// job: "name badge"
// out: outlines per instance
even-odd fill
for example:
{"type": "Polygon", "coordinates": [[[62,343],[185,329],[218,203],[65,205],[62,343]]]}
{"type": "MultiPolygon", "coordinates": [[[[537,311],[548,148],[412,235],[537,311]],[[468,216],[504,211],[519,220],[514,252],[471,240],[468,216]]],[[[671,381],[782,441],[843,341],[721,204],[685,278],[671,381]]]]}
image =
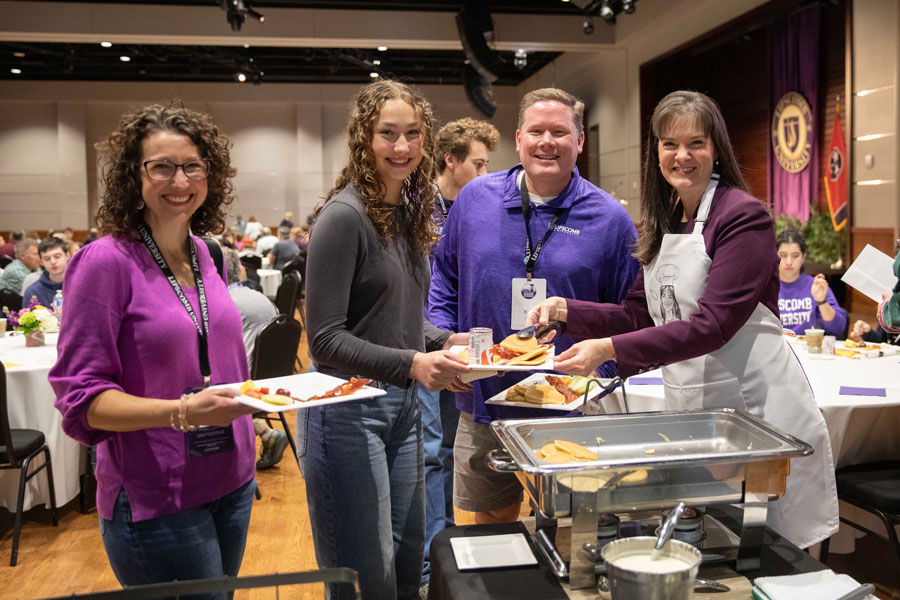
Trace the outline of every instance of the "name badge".
{"type": "Polygon", "coordinates": [[[525,327],[526,318],[528,311],[547,298],[546,285],[546,279],[538,278],[532,278],[530,281],[526,278],[515,278],[512,280],[511,299],[511,329],[515,331],[519,330],[525,327]]]}
{"type": "Polygon", "coordinates": [[[235,450],[235,443],[233,429],[233,424],[226,427],[205,426],[186,433],[186,440],[188,453],[189,457],[194,458],[206,456],[235,450]]]}

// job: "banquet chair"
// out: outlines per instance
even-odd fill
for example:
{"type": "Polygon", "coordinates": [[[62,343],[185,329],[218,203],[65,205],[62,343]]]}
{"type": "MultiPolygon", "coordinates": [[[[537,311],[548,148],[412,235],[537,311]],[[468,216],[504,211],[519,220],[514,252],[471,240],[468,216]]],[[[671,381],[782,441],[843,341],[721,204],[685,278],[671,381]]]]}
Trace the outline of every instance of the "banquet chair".
{"type": "MultiPolygon", "coordinates": [[[[897,562],[897,572],[900,572],[900,545],[895,527],[900,524],[900,461],[882,461],[843,467],[837,470],[835,474],[839,500],[857,507],[878,516],[884,524],[897,562]]],[[[878,536],[876,533],[842,516],[841,521],[867,534],[878,536]]],[[[828,554],[828,539],[821,547],[822,563],[826,562],[828,554]]]]}
{"type": "Polygon", "coordinates": [[[282,281],[277,290],[275,301],[275,306],[280,313],[292,319],[298,302],[301,283],[300,275],[294,271],[283,276],[282,281]]]}
{"type": "Polygon", "coordinates": [[[7,290],[0,290],[0,309],[5,307],[9,310],[21,310],[23,299],[21,295],[13,291],[7,290]]]}
{"type": "Polygon", "coordinates": [[[240,258],[240,262],[244,265],[247,270],[251,269],[255,272],[257,270],[262,268],[262,256],[254,255],[250,255],[246,255],[240,258]]]}
{"type": "MultiPolygon", "coordinates": [[[[261,330],[256,339],[251,364],[251,379],[256,380],[292,375],[294,371],[294,360],[298,351],[302,330],[301,324],[290,316],[280,314],[273,319],[261,330]]],[[[276,413],[280,419],[295,459],[299,467],[295,440],[283,412],[276,413]]],[[[271,418],[265,415],[267,421],[271,418]]]]}
{"type": "Polygon", "coordinates": [[[299,311],[301,322],[304,328],[307,329],[303,300],[305,297],[305,279],[306,261],[307,259],[305,250],[301,250],[300,254],[285,265],[282,272],[286,275],[292,272],[297,272],[300,277],[300,286],[297,299],[297,310],[299,311]]]}
{"type": "Polygon", "coordinates": [[[4,255],[0,255],[0,269],[3,269],[11,263],[14,259],[8,256],[4,255]]]}
{"type": "Polygon", "coordinates": [[[12,542],[10,566],[16,566],[21,528],[25,489],[28,481],[46,467],[50,501],[52,522],[54,526],[58,526],[58,519],[50,453],[43,432],[30,429],[10,429],[8,415],[6,373],[5,368],[0,362],[0,426],[3,444],[0,448],[0,469],[19,469],[20,473],[12,542]],[[31,461],[42,453],[44,457],[43,464],[34,469],[29,475],[28,471],[31,461]]]}

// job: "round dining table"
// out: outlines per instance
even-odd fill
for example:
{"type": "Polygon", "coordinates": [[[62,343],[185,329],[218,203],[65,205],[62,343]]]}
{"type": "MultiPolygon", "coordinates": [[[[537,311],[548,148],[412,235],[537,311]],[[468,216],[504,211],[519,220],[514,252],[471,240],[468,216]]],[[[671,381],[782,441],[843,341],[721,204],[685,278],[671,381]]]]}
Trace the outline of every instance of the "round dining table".
{"type": "MultiPolygon", "coordinates": [[[[48,380],[48,374],[57,357],[56,345],[58,334],[45,334],[45,346],[26,347],[24,336],[8,332],[0,338],[0,359],[5,367],[7,384],[7,411],[11,428],[35,429],[43,432],[51,457],[57,506],[62,506],[78,496],[80,489],[80,476],[84,471],[86,453],[80,444],[65,434],[61,427],[62,416],[54,407],[55,396],[48,380]]],[[[1,470],[0,475],[0,505],[14,513],[16,506],[19,476],[18,470],[1,470]]],[[[42,472],[27,483],[23,511],[40,504],[49,505],[49,490],[46,477],[42,472]]]]}
{"type": "MultiPolygon", "coordinates": [[[[900,354],[869,358],[849,358],[837,355],[810,354],[804,342],[788,338],[788,342],[801,363],[828,428],[835,468],[875,461],[900,459],[900,354]]],[[[624,400],[620,392],[604,397],[599,401],[605,413],[657,411],[666,410],[661,370],[654,370],[626,379],[624,400]]],[[[885,530],[881,521],[873,515],[842,502],[840,506],[841,514],[877,532],[885,530]]],[[[853,552],[855,537],[861,536],[842,523],[840,532],[832,539],[830,551],[841,553],[853,552]]]]}

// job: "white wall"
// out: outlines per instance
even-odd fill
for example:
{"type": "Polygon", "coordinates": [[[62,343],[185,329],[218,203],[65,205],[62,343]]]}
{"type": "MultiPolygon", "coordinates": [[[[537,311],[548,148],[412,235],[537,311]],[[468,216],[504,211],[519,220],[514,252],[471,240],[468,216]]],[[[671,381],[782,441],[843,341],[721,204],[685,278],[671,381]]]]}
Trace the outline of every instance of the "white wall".
{"type": "MultiPolygon", "coordinates": [[[[347,157],[346,123],[349,103],[358,85],[321,85],[175,84],[60,82],[6,82],[0,89],[0,230],[21,228],[34,229],[68,226],[85,230],[98,207],[98,157],[93,145],[107,136],[122,113],[133,106],[181,98],[188,107],[209,113],[233,144],[232,161],[238,173],[235,179],[236,200],[230,212],[246,218],[252,215],[265,224],[276,225],[286,210],[294,212],[296,222],[301,222],[333,184],[347,157]]],[[[501,149],[491,156],[491,170],[506,168],[517,162],[514,139],[518,94],[515,88],[494,88],[498,110],[492,122],[502,131],[501,149]]],[[[432,102],[438,123],[466,116],[481,118],[469,104],[461,86],[426,86],[421,89],[432,102]]]]}

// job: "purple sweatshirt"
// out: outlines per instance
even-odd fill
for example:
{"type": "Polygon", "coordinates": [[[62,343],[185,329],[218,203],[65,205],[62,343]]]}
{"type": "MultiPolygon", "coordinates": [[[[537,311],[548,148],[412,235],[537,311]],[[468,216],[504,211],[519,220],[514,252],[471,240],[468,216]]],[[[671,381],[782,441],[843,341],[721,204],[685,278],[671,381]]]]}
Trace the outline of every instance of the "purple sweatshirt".
{"type": "MultiPolygon", "coordinates": [[[[473,327],[491,327],[495,344],[511,333],[511,284],[513,278],[525,277],[524,257],[526,238],[520,192],[515,180],[522,167],[518,165],[511,169],[475,178],[463,188],[450,211],[434,256],[434,268],[429,297],[429,318],[437,327],[464,332],[473,327]]],[[[556,208],[563,208],[554,230],[545,243],[535,266],[534,277],[547,279],[547,295],[598,301],[619,302],[634,279],[639,264],[630,256],[636,235],[634,224],[622,206],[612,197],[579,176],[576,169],[569,184],[560,195],[545,205],[532,205],[531,234],[534,245],[543,237],[556,208]]],[[[484,400],[513,385],[529,374],[524,372],[510,372],[503,376],[474,381],[474,393],[456,393],[458,409],[473,415],[477,423],[488,423],[497,418],[547,416],[547,410],[485,405],[484,400]]],[[[557,336],[554,340],[557,354],[575,342],[570,336],[557,336]]],[[[614,375],[612,364],[602,367],[605,376],[614,375]]]]}
{"type": "MultiPolygon", "coordinates": [[[[141,521],[191,508],[227,495],[255,476],[255,441],[250,415],[234,420],[235,450],[197,458],[187,457],[185,434],[165,426],[129,432],[115,432],[95,429],[87,424],[87,411],[98,393],[110,388],[141,397],[179,400],[185,388],[203,384],[198,361],[198,337],[195,325],[146,248],[136,239],[105,236],[74,254],[66,270],[65,306],[58,344],[58,360],[48,376],[57,396],[55,406],[62,414],[64,432],[84,445],[97,445],[97,505],[100,516],[111,520],[117,494],[123,487],[131,505],[133,521],[141,521]]],[[[209,306],[209,354],[212,383],[241,382],[249,377],[240,316],[203,242],[194,237],[209,306]]],[[[182,287],[200,320],[197,289],[182,287]]]]}
{"type": "Polygon", "coordinates": [[[825,321],[818,306],[812,296],[811,289],[814,278],[810,275],[801,273],[797,280],[791,283],[781,282],[778,303],[782,324],[785,329],[789,329],[798,334],[803,334],[807,328],[822,328],[827,335],[839,336],[844,334],[847,324],[847,313],[838,303],[831,289],[827,290],[826,300],[835,311],[835,317],[830,321],[825,321]]]}
{"type": "MultiPolygon", "coordinates": [[[[706,288],[699,302],[699,310],[688,319],[655,327],[647,307],[642,269],[623,302],[618,305],[590,303],[576,300],[568,300],[567,334],[580,339],[612,336],[620,376],[627,377],[640,372],[710,353],[723,347],[745,323],[760,302],[778,316],[778,256],[773,242],[774,234],[772,219],[759,201],[742,191],[719,186],[715,193],[707,223],[702,234],[711,263],[706,288]]],[[[687,224],[686,232],[693,229],[693,220],[687,224]]]]}

